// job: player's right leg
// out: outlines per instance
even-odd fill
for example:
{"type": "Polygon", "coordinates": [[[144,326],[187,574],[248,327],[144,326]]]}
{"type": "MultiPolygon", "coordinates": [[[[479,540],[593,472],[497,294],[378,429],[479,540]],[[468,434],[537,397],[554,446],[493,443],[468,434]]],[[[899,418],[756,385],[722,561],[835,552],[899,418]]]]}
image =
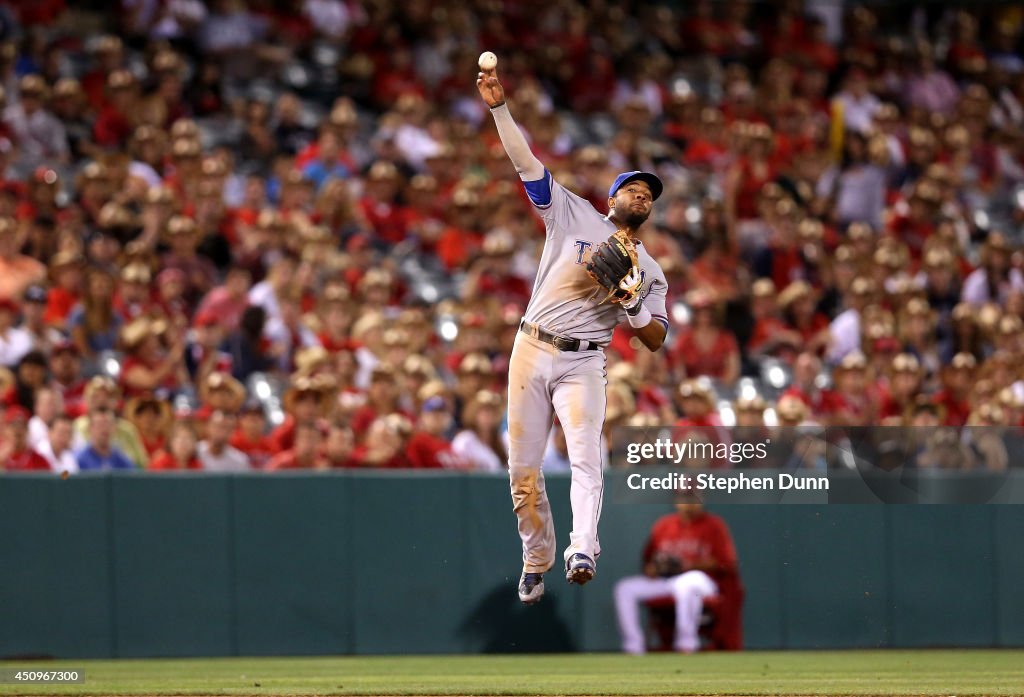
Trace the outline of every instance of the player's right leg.
{"type": "Polygon", "coordinates": [[[553,566],[556,553],[555,531],[541,466],[552,423],[553,412],[547,385],[551,370],[553,347],[519,333],[510,359],[508,393],[509,471],[512,498],[523,548],[523,574],[520,580],[519,596],[522,601],[528,603],[538,602],[544,591],[541,575],[553,566]]]}
{"type": "Polygon", "coordinates": [[[675,650],[690,653],[696,652],[700,648],[699,629],[704,599],[718,593],[717,584],[705,572],[693,570],[671,578],[671,592],[675,599],[676,615],[675,650]]]}
{"type": "Polygon", "coordinates": [[[570,536],[570,544],[563,553],[568,582],[582,585],[590,581],[596,573],[596,562],[600,553],[598,530],[604,488],[601,438],[606,406],[606,379],[604,354],[597,351],[560,354],[556,361],[556,384],[553,390],[552,403],[564,433],[572,471],[570,494],[573,526],[570,536]]]}
{"type": "Polygon", "coordinates": [[[661,597],[672,596],[672,587],[670,579],[650,577],[639,575],[622,579],[615,585],[614,598],[623,651],[632,654],[643,654],[646,650],[646,644],[641,623],[639,603],[661,597]]]}

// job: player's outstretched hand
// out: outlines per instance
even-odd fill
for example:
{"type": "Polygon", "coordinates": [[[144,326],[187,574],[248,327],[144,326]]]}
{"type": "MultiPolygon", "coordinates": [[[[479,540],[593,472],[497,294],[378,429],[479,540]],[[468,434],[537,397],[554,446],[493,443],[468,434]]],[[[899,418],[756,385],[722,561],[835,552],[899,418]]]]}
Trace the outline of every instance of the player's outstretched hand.
{"type": "Polygon", "coordinates": [[[486,104],[492,108],[499,106],[505,103],[505,96],[504,91],[497,77],[496,68],[492,68],[488,70],[480,70],[476,84],[481,95],[486,104]]]}

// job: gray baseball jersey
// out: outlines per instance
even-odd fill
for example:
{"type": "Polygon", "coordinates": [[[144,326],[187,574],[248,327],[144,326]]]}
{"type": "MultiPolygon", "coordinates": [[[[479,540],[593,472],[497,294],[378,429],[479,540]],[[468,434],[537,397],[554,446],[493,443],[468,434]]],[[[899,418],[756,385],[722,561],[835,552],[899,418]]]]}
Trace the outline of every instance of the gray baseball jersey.
{"type": "MultiPolygon", "coordinates": [[[[525,316],[526,320],[558,335],[605,344],[610,343],[615,325],[626,321],[627,317],[620,305],[609,302],[599,304],[607,292],[598,288],[584,268],[594,250],[616,230],[615,224],[599,212],[586,200],[572,193],[553,180],[551,174],[545,170],[544,179],[525,183],[527,193],[545,224],[547,237],[532,294],[525,316]]],[[[642,276],[641,295],[654,320],[668,326],[666,307],[667,284],[663,271],[642,245],[637,243],[638,258],[642,276]]]]}

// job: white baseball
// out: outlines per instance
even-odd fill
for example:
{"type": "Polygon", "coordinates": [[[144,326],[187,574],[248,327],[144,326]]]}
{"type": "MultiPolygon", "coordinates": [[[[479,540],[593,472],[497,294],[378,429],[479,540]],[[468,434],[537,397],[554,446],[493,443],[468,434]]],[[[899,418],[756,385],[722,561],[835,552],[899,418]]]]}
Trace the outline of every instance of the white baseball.
{"type": "Polygon", "coordinates": [[[483,70],[491,70],[495,68],[497,63],[497,57],[493,52],[485,51],[479,56],[478,63],[479,67],[483,70]]]}

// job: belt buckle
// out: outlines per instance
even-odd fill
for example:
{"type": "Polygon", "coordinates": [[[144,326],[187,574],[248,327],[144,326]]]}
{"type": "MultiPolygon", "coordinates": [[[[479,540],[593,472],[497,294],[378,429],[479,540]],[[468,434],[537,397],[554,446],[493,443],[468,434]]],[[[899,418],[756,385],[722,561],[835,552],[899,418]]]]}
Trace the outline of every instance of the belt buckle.
{"type": "Polygon", "coordinates": [[[559,337],[553,337],[553,344],[558,350],[565,351],[576,351],[579,346],[578,340],[559,337]]]}

